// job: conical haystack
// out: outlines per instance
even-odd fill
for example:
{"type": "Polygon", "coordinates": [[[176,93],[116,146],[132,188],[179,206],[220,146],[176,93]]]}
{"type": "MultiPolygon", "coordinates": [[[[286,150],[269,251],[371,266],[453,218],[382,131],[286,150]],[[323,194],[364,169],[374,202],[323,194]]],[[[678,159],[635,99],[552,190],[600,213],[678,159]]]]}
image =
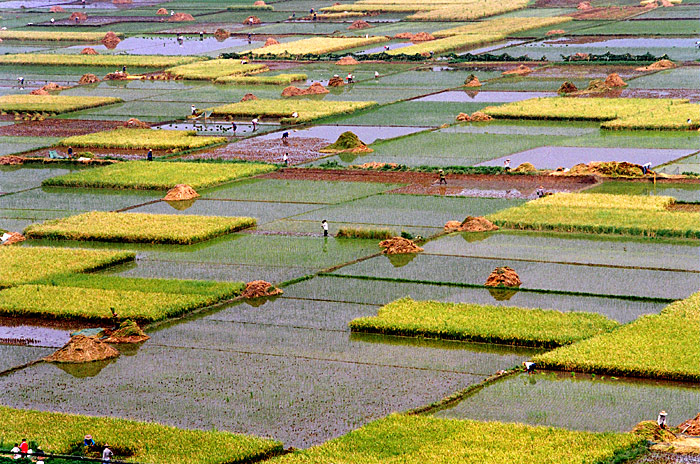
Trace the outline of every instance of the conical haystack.
{"type": "Polygon", "coordinates": [[[191,14],[187,13],[177,13],[175,14],[170,16],[167,20],[170,22],[179,22],[194,21],[195,19],[191,14]]]}
{"type": "Polygon", "coordinates": [[[218,28],[214,33],[214,37],[218,40],[221,41],[226,39],[230,37],[230,32],[222,28],[218,28]]]}
{"type": "Polygon", "coordinates": [[[608,87],[620,87],[625,86],[627,85],[617,73],[610,73],[612,74],[608,75],[604,82],[608,87]]]}
{"type": "Polygon", "coordinates": [[[381,247],[385,249],[381,253],[388,254],[398,254],[415,253],[424,251],[422,247],[417,246],[413,241],[402,237],[394,237],[384,240],[379,243],[380,248],[381,247]]]}
{"type": "Polygon", "coordinates": [[[518,66],[518,67],[511,70],[506,71],[502,72],[502,75],[524,75],[528,74],[532,72],[532,69],[525,65],[522,64],[518,66]]]}
{"type": "Polygon", "coordinates": [[[255,16],[250,16],[244,20],[243,23],[245,25],[254,25],[261,24],[261,19],[255,16]]]}
{"type": "Polygon", "coordinates": [[[96,83],[100,81],[99,79],[95,74],[87,73],[82,76],[78,82],[79,85],[89,84],[96,83]]]}
{"type": "Polygon", "coordinates": [[[354,30],[370,28],[371,26],[370,24],[363,20],[356,20],[347,28],[350,30],[354,30]]]}
{"type": "Polygon", "coordinates": [[[161,16],[168,15],[168,10],[164,8],[159,8],[155,14],[161,16]]]}
{"type": "Polygon", "coordinates": [[[473,122],[484,122],[493,120],[493,118],[489,115],[480,111],[476,111],[470,116],[470,120],[473,122]]]}
{"type": "Polygon", "coordinates": [[[274,287],[271,283],[261,280],[255,280],[247,283],[244,291],[242,292],[241,297],[246,298],[255,298],[278,295],[284,293],[281,289],[274,287]]]}
{"type": "Polygon", "coordinates": [[[350,56],[347,56],[343,57],[334,64],[341,66],[354,65],[358,65],[359,63],[356,59],[350,56]]]}
{"type": "Polygon", "coordinates": [[[687,420],[678,426],[679,431],[687,435],[696,436],[700,436],[700,413],[695,418],[687,420]]]}
{"type": "Polygon", "coordinates": [[[330,79],[328,83],[328,87],[339,87],[345,85],[344,81],[341,77],[335,76],[330,79]]]}
{"type": "Polygon", "coordinates": [[[190,186],[185,184],[178,184],[173,188],[169,190],[163,200],[168,201],[175,201],[188,200],[196,198],[201,196],[190,186]]]}
{"type": "Polygon", "coordinates": [[[151,127],[149,123],[138,120],[140,119],[134,118],[130,118],[124,123],[124,127],[131,128],[149,128],[151,127]]]}
{"type": "Polygon", "coordinates": [[[522,283],[516,272],[511,267],[498,267],[490,274],[484,285],[492,287],[519,287],[522,283]]]}
{"type": "Polygon", "coordinates": [[[564,81],[558,90],[558,93],[572,93],[578,91],[578,88],[572,83],[568,81],[564,81]]]}
{"type": "Polygon", "coordinates": [[[69,363],[82,363],[110,359],[118,357],[120,352],[108,344],[96,339],[81,335],[74,335],[66,345],[48,357],[43,359],[48,362],[69,363]]]}
{"type": "Polygon", "coordinates": [[[263,47],[266,47],[274,45],[279,45],[280,43],[279,41],[274,38],[270,37],[268,38],[267,38],[263,47]]]}
{"type": "Polygon", "coordinates": [[[128,319],[122,322],[116,331],[109,333],[108,337],[101,341],[108,343],[113,343],[117,344],[126,343],[139,343],[148,340],[150,337],[134,322],[128,319]]]}
{"type": "Polygon", "coordinates": [[[282,92],[282,97],[287,97],[304,95],[325,94],[330,92],[318,82],[312,83],[312,85],[305,89],[303,89],[293,86],[286,87],[282,92]]]}
{"type": "Polygon", "coordinates": [[[98,55],[98,53],[95,49],[90,47],[85,47],[81,52],[82,55],[98,55]]]}
{"type": "Polygon", "coordinates": [[[361,141],[357,135],[350,131],[346,131],[339,136],[336,142],[321,149],[319,151],[323,153],[370,153],[374,150],[366,146],[366,144],[361,141]]]}
{"type": "Polygon", "coordinates": [[[464,86],[469,87],[478,87],[482,86],[481,82],[479,81],[478,77],[473,74],[471,74],[465,79],[464,84],[464,86]]]}
{"type": "Polygon", "coordinates": [[[534,165],[528,162],[524,162],[519,165],[514,169],[513,168],[513,172],[524,173],[534,172],[537,170],[534,165]]]}
{"type": "Polygon", "coordinates": [[[413,35],[412,36],[410,40],[415,43],[435,40],[435,38],[432,34],[425,32],[420,32],[413,35]]]}
{"type": "Polygon", "coordinates": [[[636,68],[637,71],[650,71],[667,69],[671,69],[676,67],[677,65],[671,61],[666,59],[663,59],[644,67],[636,68]]]}
{"type": "Polygon", "coordinates": [[[101,42],[106,48],[110,49],[114,49],[121,41],[121,40],[114,32],[110,31],[109,30],[104,37],[101,42]]]}

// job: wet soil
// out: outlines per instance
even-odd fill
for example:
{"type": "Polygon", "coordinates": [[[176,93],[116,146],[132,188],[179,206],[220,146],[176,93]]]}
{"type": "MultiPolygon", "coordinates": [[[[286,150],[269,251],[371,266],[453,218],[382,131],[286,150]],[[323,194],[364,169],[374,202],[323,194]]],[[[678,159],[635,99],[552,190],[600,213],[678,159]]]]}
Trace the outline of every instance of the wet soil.
{"type": "Polygon", "coordinates": [[[299,164],[314,160],[329,155],[318,151],[328,145],[329,141],[325,139],[308,137],[310,138],[299,138],[289,142],[285,146],[280,139],[251,138],[217,148],[188,155],[182,159],[242,159],[252,161],[262,161],[282,164],[284,152],[288,154],[290,164],[299,164]]]}
{"type": "Polygon", "coordinates": [[[67,137],[77,135],[82,135],[122,127],[124,123],[120,121],[91,121],[64,119],[48,119],[43,121],[31,121],[21,122],[10,125],[0,126],[0,136],[4,136],[67,137]]]}
{"type": "Polygon", "coordinates": [[[670,98],[687,99],[691,102],[696,103],[700,102],[700,89],[624,89],[621,94],[624,98],[670,98]]]}
{"type": "Polygon", "coordinates": [[[262,177],[290,180],[342,181],[396,183],[408,184],[389,193],[437,195],[484,196],[499,196],[519,198],[530,197],[541,184],[548,191],[561,191],[574,192],[591,186],[599,182],[594,176],[578,176],[562,177],[543,175],[473,175],[469,174],[447,175],[448,186],[438,184],[438,176],[433,173],[401,172],[361,170],[340,170],[306,169],[285,169],[267,174],[262,177]]]}
{"type": "Polygon", "coordinates": [[[535,7],[540,8],[546,8],[567,7],[577,7],[581,0],[537,0],[534,5],[535,7]]]}
{"type": "Polygon", "coordinates": [[[568,66],[547,66],[536,68],[530,76],[545,77],[578,78],[585,79],[604,78],[613,73],[617,73],[624,79],[640,76],[647,73],[634,70],[638,66],[620,66],[588,65],[584,66],[576,65],[568,66]]]}

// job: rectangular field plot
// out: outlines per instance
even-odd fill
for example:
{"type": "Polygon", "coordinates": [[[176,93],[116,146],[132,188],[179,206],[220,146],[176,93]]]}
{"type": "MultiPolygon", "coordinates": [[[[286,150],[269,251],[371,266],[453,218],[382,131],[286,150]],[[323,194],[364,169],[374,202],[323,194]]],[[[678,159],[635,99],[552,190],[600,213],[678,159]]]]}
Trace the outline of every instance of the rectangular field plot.
{"type": "Polygon", "coordinates": [[[292,297],[356,303],[371,305],[380,305],[407,296],[423,300],[434,300],[450,302],[551,309],[562,311],[574,311],[595,312],[622,323],[629,322],[644,314],[655,314],[660,312],[667,304],[644,301],[632,301],[607,297],[575,296],[550,293],[523,292],[481,288],[474,288],[387,281],[369,280],[323,276],[285,287],[285,297],[292,297]]]}
{"type": "Polygon", "coordinates": [[[449,102],[426,102],[406,101],[390,105],[368,110],[358,115],[353,115],[336,118],[332,122],[349,125],[374,126],[382,126],[386,125],[397,126],[412,126],[435,127],[445,124],[452,123],[460,112],[474,112],[488,105],[488,103],[476,103],[472,104],[449,102]]]}
{"type": "Polygon", "coordinates": [[[691,173],[700,174],[700,155],[696,155],[698,154],[682,159],[670,164],[664,166],[658,169],[661,173],[662,172],[669,174],[682,174],[687,172],[691,173]]]}
{"type": "Polygon", "coordinates": [[[123,191],[99,189],[84,189],[78,190],[66,188],[43,187],[0,197],[0,208],[31,211],[32,210],[77,211],[106,210],[115,210],[143,204],[158,199],[160,195],[145,191],[123,191]]]}
{"type": "Polygon", "coordinates": [[[368,183],[354,182],[335,182],[269,179],[252,179],[237,182],[228,186],[213,189],[202,192],[205,198],[255,201],[323,203],[330,204],[344,202],[398,188],[401,184],[368,183]]]}
{"type": "Polygon", "coordinates": [[[634,434],[595,434],[508,423],[443,420],[428,416],[392,414],[388,417],[375,422],[326,444],[306,450],[300,450],[272,461],[277,464],[284,463],[291,464],[309,462],[328,464],[336,462],[401,462],[407,464],[416,464],[425,462],[426,457],[434,457],[444,462],[486,463],[491,464],[502,462],[547,462],[553,464],[584,462],[602,462],[608,457],[638,446],[642,439],[634,434]]]}
{"type": "Polygon", "coordinates": [[[66,249],[42,247],[3,247],[0,251],[0,264],[3,270],[3,274],[0,280],[0,286],[8,286],[27,283],[38,280],[71,273],[90,271],[129,261],[134,261],[134,252],[119,252],[78,249],[66,249]]]}
{"type": "Polygon", "coordinates": [[[552,347],[566,345],[608,332],[616,327],[617,323],[599,314],[576,312],[564,312],[525,308],[470,304],[460,304],[431,301],[417,301],[410,298],[402,298],[380,308],[376,316],[358,318],[350,322],[350,327],[353,332],[415,337],[495,343],[521,346],[552,347]]]}
{"type": "Polygon", "coordinates": [[[115,268],[113,272],[117,272],[120,276],[129,277],[171,279],[194,279],[224,282],[231,282],[261,280],[274,283],[279,283],[313,274],[318,269],[308,267],[296,266],[255,265],[202,262],[174,261],[145,258],[138,261],[138,265],[126,266],[115,268]]]}
{"type": "MultiPolygon", "coordinates": [[[[532,163],[537,169],[555,169],[559,167],[570,168],[579,163],[587,164],[593,161],[623,161],[640,165],[651,162],[654,167],[688,155],[693,152],[689,150],[655,149],[648,149],[636,148],[632,149],[616,148],[569,147],[544,146],[508,155],[514,167],[526,162],[532,163]]],[[[502,166],[505,156],[480,163],[479,166],[502,166]]]]}
{"type": "Polygon", "coordinates": [[[62,166],[48,167],[28,165],[18,166],[0,166],[0,192],[4,193],[8,193],[35,187],[39,187],[44,179],[82,170],[81,166],[76,166],[68,164],[62,166]]]}
{"type": "Polygon", "coordinates": [[[540,261],[651,268],[691,271],[698,271],[698,253],[700,244],[683,242],[678,244],[653,242],[641,239],[605,238],[584,235],[572,237],[562,234],[538,234],[527,232],[511,232],[504,231],[491,234],[481,234],[464,232],[451,234],[426,243],[423,247],[427,253],[443,255],[540,261]]]}
{"type": "MultiPolygon", "coordinates": [[[[319,235],[322,233],[318,221],[287,219],[282,219],[256,227],[256,231],[283,232],[292,235],[319,235]]],[[[397,235],[404,231],[416,236],[429,237],[443,231],[443,227],[421,227],[405,226],[382,226],[381,229],[386,229],[397,235]]],[[[329,234],[334,237],[342,227],[373,229],[380,228],[376,227],[363,225],[359,226],[353,223],[334,222],[329,224],[329,234]]]]}
{"type": "Polygon", "coordinates": [[[41,364],[9,376],[0,377],[4,403],[9,406],[86,414],[101,414],[104,402],[112,404],[111,414],[186,428],[216,429],[264,436],[272,436],[289,446],[302,447],[320,443],[397,410],[403,410],[435,401],[482,379],[478,376],[460,373],[406,368],[376,364],[364,364],[308,359],[301,357],[230,351],[147,344],[133,356],[123,356],[106,365],[98,366],[96,376],[79,378],[85,366],[41,364]],[[54,387],[58,381],[64,386],[58,393],[54,387]],[[24,396],[31,391],[31,401],[24,396]],[[193,415],[193,409],[203,413],[193,415]]]}
{"type": "Polygon", "coordinates": [[[483,285],[493,269],[502,266],[509,266],[514,268],[523,282],[521,288],[551,291],[576,292],[596,295],[613,296],[631,296],[645,298],[679,299],[687,297],[692,291],[700,286],[700,274],[693,272],[682,272],[583,266],[579,265],[526,262],[511,262],[507,259],[467,258],[419,254],[407,263],[401,262],[396,258],[403,255],[380,256],[339,269],[335,274],[354,276],[366,276],[387,279],[405,279],[413,281],[442,282],[476,285],[483,285]],[[667,282],[669,285],[659,286],[657,282],[667,282]]]}
{"type": "Polygon", "coordinates": [[[630,88],[637,89],[697,89],[696,83],[700,77],[700,68],[693,66],[687,66],[674,69],[662,71],[638,77],[628,82],[630,88]]]}
{"type": "Polygon", "coordinates": [[[146,423],[114,418],[77,416],[37,411],[31,411],[1,407],[0,416],[6,425],[0,438],[12,440],[15,435],[29,434],[42,443],[44,452],[64,454],[74,453],[76,443],[83,444],[74,438],[82,435],[84,430],[91,430],[96,442],[109,443],[115,450],[124,449],[135,450],[132,458],[154,462],[162,462],[166,461],[179,464],[201,463],[214,464],[224,461],[234,463],[242,462],[282,451],[282,444],[269,439],[265,439],[216,431],[181,430],[154,423],[146,423]]]}
{"type": "Polygon", "coordinates": [[[46,148],[48,153],[48,148],[54,144],[60,139],[56,137],[21,137],[3,136],[0,140],[0,156],[10,155],[39,149],[46,148]]]}
{"type": "Polygon", "coordinates": [[[327,207],[298,216],[294,219],[321,221],[326,218],[329,222],[343,222],[361,224],[421,226],[426,227],[442,227],[447,221],[465,217],[467,215],[480,216],[522,203],[517,200],[445,197],[412,195],[376,195],[340,205],[327,207]]]}
{"type": "Polygon", "coordinates": [[[538,373],[533,376],[519,375],[497,382],[463,400],[455,406],[435,413],[437,417],[461,419],[494,420],[560,427],[574,430],[627,432],[642,420],[653,420],[660,410],[666,410],[672,418],[671,423],[680,422],[687,417],[695,417],[699,388],[688,384],[680,384],[634,380],[630,379],[593,378],[579,373],[574,377],[567,373],[538,373]]]}
{"type": "Polygon", "coordinates": [[[447,129],[430,132],[424,132],[407,137],[381,142],[371,146],[376,152],[359,157],[353,164],[372,161],[390,162],[412,166],[468,166],[475,165],[520,151],[548,144],[564,138],[563,136],[492,134],[479,134],[451,132],[447,129]]]}
{"type": "Polygon", "coordinates": [[[136,208],[132,212],[162,214],[204,215],[211,216],[240,216],[249,215],[256,218],[259,224],[264,224],[271,221],[303,214],[321,207],[323,205],[302,203],[277,203],[246,201],[237,201],[206,199],[198,199],[191,203],[161,201],[136,208]]]}
{"type": "MultiPolygon", "coordinates": [[[[620,194],[658,196],[656,195],[670,196],[681,202],[695,203],[700,202],[700,183],[672,183],[674,182],[651,184],[653,183],[643,183],[617,182],[613,181],[603,183],[590,189],[585,190],[584,193],[597,193],[620,194]]],[[[677,162],[682,163],[683,159],[677,162]]]]}
{"type": "Polygon", "coordinates": [[[191,244],[238,231],[256,225],[256,219],[247,217],[225,217],[215,216],[173,215],[130,213],[94,212],[48,221],[39,225],[31,225],[24,233],[30,238],[46,238],[51,239],[111,241],[121,243],[132,243],[191,244]]]}
{"type": "MultiPolygon", "coordinates": [[[[459,342],[445,343],[424,343],[419,340],[391,340],[398,337],[353,337],[345,330],[311,330],[305,327],[292,327],[287,325],[231,322],[216,319],[218,312],[206,319],[187,322],[168,329],[152,333],[152,340],[162,346],[175,348],[185,346],[205,350],[213,347],[231,353],[250,353],[358,364],[370,364],[403,368],[422,369],[435,372],[442,371],[476,375],[486,377],[500,369],[505,369],[518,364],[534,354],[533,350],[520,350],[511,346],[482,345],[459,342]],[[380,342],[387,338],[387,343],[380,342]]],[[[279,298],[256,308],[248,307],[248,311],[267,312],[270,305],[286,305],[287,299],[279,298]]],[[[325,307],[327,311],[333,311],[333,305],[325,307]]]]}
{"type": "Polygon", "coordinates": [[[43,185],[53,186],[156,190],[167,190],[178,184],[186,184],[195,189],[215,186],[241,178],[272,171],[277,169],[273,166],[260,163],[240,163],[218,164],[171,162],[153,163],[144,161],[138,162],[121,163],[44,180],[43,185]]]}

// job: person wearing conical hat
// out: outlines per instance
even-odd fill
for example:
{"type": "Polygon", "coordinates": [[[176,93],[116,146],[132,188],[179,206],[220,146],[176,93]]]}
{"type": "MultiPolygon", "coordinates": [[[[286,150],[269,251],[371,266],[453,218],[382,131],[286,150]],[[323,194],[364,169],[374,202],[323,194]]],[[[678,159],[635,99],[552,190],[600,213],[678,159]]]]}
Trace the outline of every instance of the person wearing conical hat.
{"type": "Polygon", "coordinates": [[[667,414],[665,410],[662,410],[659,414],[657,419],[657,423],[660,428],[662,429],[666,429],[667,425],[667,414]]]}

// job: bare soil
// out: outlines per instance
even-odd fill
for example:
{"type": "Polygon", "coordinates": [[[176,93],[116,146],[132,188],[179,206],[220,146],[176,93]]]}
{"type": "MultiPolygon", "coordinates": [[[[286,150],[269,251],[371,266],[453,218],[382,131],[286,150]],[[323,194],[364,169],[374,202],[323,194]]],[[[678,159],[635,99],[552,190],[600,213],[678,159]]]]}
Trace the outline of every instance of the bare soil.
{"type": "Polygon", "coordinates": [[[666,208],[670,211],[677,212],[700,212],[700,204],[684,204],[686,203],[680,204],[676,203],[666,208]]]}
{"type": "Polygon", "coordinates": [[[640,14],[649,10],[647,8],[640,6],[633,6],[619,7],[613,6],[611,7],[606,7],[594,8],[573,13],[567,15],[576,19],[583,20],[591,20],[595,19],[608,20],[612,20],[623,19],[633,15],[640,14]]]}
{"type": "Polygon", "coordinates": [[[55,119],[47,119],[43,121],[32,121],[20,122],[10,125],[0,126],[0,136],[19,136],[52,137],[67,137],[77,135],[82,135],[112,129],[123,126],[124,123],[120,121],[92,121],[65,119],[61,120],[55,119]]]}
{"type": "Polygon", "coordinates": [[[284,153],[288,153],[289,164],[298,164],[314,160],[328,155],[319,151],[329,144],[329,140],[318,138],[302,138],[296,139],[290,135],[290,141],[286,145],[279,139],[269,139],[253,138],[244,140],[213,149],[188,155],[184,159],[242,159],[252,161],[262,161],[276,163],[282,163],[284,153]]]}

